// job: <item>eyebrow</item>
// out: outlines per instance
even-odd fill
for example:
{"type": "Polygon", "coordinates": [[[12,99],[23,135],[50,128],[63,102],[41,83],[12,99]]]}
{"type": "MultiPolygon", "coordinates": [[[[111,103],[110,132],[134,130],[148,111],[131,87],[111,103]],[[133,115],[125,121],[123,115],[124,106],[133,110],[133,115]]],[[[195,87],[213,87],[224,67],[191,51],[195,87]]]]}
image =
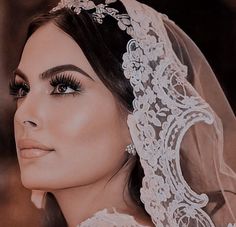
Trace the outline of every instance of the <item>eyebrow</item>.
{"type": "MultiPolygon", "coordinates": [[[[83,75],[89,78],[94,81],[94,79],[87,73],[84,70],[77,66],[70,64],[65,64],[67,65],[62,65],[56,66],[45,71],[38,76],[43,80],[45,80],[51,78],[53,75],[64,72],[65,71],[74,71],[78,72],[83,75]]],[[[18,68],[14,70],[13,73],[15,76],[17,75],[21,77],[23,79],[27,81],[28,81],[26,74],[23,72],[18,68]]]]}

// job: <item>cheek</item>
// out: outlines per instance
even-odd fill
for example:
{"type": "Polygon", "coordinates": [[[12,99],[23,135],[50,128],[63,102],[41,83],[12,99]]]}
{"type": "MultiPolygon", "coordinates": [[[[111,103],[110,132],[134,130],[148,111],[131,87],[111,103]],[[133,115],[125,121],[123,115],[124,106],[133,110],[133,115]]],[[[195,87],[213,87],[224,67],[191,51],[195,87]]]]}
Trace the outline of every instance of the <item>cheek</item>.
{"type": "Polygon", "coordinates": [[[65,141],[64,146],[70,147],[71,144],[84,144],[89,145],[96,144],[97,147],[99,144],[116,143],[120,139],[116,137],[121,133],[122,127],[122,121],[116,102],[113,97],[107,96],[108,95],[99,97],[98,94],[95,100],[95,96],[83,98],[66,103],[66,108],[56,111],[50,118],[52,119],[48,123],[48,128],[51,132],[52,136],[61,144],[60,141],[65,141]]]}
{"type": "Polygon", "coordinates": [[[18,113],[18,109],[17,109],[14,115],[14,130],[15,140],[19,139],[17,138],[22,138],[24,135],[24,128],[20,120],[18,119],[17,118],[19,114],[18,113]]]}
{"type": "Polygon", "coordinates": [[[76,99],[64,102],[65,108],[60,108],[48,111],[47,116],[47,134],[50,138],[50,141],[56,151],[51,157],[49,155],[47,162],[39,162],[37,169],[42,170],[38,178],[45,182],[45,186],[52,188],[62,188],[87,184],[91,183],[99,179],[112,176],[121,166],[126,158],[125,149],[127,142],[124,132],[124,124],[121,119],[119,110],[113,97],[106,96],[99,98],[97,95],[96,99],[76,99]]]}

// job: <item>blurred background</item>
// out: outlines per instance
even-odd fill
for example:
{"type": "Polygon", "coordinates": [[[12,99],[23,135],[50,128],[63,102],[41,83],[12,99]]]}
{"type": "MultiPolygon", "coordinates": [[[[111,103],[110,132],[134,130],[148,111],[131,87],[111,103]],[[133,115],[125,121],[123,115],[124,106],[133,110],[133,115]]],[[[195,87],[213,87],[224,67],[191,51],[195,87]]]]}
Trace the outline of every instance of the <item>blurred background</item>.
{"type": "MultiPolygon", "coordinates": [[[[13,124],[12,120],[15,108],[14,103],[8,94],[8,81],[11,74],[18,64],[26,35],[27,27],[31,18],[42,12],[49,11],[59,0],[0,0],[0,225],[6,227],[13,227],[40,226],[41,213],[35,208],[30,201],[30,192],[23,187],[20,182],[19,171],[16,159],[13,132],[13,124]]],[[[195,42],[204,54],[212,67],[232,107],[235,113],[236,109],[236,85],[234,77],[236,76],[236,0],[200,0],[196,1],[182,0],[142,0],[142,2],[147,4],[168,15],[170,19],[174,20],[195,42]]]]}

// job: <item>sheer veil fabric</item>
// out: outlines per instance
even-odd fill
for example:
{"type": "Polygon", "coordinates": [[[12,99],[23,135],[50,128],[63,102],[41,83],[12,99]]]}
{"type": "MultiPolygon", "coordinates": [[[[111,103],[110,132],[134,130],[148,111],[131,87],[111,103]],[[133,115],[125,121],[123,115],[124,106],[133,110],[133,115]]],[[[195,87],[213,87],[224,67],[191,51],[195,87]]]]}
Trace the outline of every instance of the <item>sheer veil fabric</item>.
{"type": "Polygon", "coordinates": [[[209,197],[209,203],[206,208],[211,216],[216,226],[226,226],[226,223],[232,222],[236,222],[236,145],[236,125],[235,116],[213,72],[204,57],[196,46],[185,33],[172,22],[168,20],[164,20],[166,28],[172,41],[172,45],[182,62],[188,66],[189,70],[188,79],[200,95],[210,106],[214,112],[214,123],[210,126],[199,124],[196,125],[188,131],[181,145],[181,150],[183,157],[187,159],[189,164],[187,177],[189,185],[199,192],[205,192],[209,197]]]}
{"type": "MultiPolygon", "coordinates": [[[[166,16],[145,5],[133,0],[120,0],[126,8],[129,17],[124,19],[117,12],[110,10],[110,15],[106,10],[99,13],[108,14],[117,19],[119,27],[132,37],[127,45],[127,50],[123,56],[123,64],[124,76],[129,79],[132,86],[135,98],[133,102],[134,112],[129,114],[127,123],[145,174],[141,191],[141,199],[154,224],[159,227],[165,226],[178,227],[194,226],[199,227],[226,226],[230,223],[236,223],[236,124],[235,117],[215,76],[203,55],[187,35],[173,22],[166,16]]],[[[86,3],[90,11],[93,6],[90,1],[62,1],[60,7],[77,5],[86,10],[86,3]]],[[[97,17],[100,10],[108,6],[96,8],[97,17]]],[[[107,0],[107,4],[115,2],[107,0]]],[[[79,15],[80,9],[75,10],[79,15]]],[[[101,16],[99,23],[103,21],[101,16]]]]}
{"type": "Polygon", "coordinates": [[[141,197],[146,209],[157,226],[225,226],[230,222],[235,222],[236,204],[236,185],[235,164],[231,160],[235,157],[234,148],[236,127],[234,115],[210,67],[202,54],[186,34],[176,25],[165,16],[144,5],[136,2],[122,0],[130,17],[134,30],[132,37],[135,39],[128,44],[128,50],[124,57],[124,67],[125,75],[129,78],[134,89],[135,98],[134,103],[134,113],[128,120],[131,130],[131,134],[138,151],[145,173],[141,193],[141,197]],[[141,63],[138,67],[133,67],[136,55],[141,63]]]}

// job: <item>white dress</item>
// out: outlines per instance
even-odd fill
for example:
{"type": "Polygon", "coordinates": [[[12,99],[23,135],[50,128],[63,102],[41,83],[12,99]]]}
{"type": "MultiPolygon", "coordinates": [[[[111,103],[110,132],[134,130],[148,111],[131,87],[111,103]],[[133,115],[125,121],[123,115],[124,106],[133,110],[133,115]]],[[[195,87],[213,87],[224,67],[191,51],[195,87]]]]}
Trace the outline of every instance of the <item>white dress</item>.
{"type": "Polygon", "coordinates": [[[133,216],[126,214],[121,214],[114,210],[115,211],[111,213],[106,210],[108,209],[103,209],[105,210],[99,211],[96,213],[90,218],[77,225],[77,227],[148,227],[150,226],[145,226],[138,223],[136,221],[133,216]]]}
{"type": "MultiPolygon", "coordinates": [[[[78,225],[76,226],[79,227],[149,227],[151,226],[142,225],[136,222],[136,221],[133,216],[126,214],[118,213],[114,208],[114,212],[113,213],[109,213],[106,208],[103,210],[99,211],[96,213],[90,218],[89,218],[78,225]]],[[[234,224],[230,224],[230,223],[226,226],[229,227],[236,227],[236,223],[234,224]]]]}

